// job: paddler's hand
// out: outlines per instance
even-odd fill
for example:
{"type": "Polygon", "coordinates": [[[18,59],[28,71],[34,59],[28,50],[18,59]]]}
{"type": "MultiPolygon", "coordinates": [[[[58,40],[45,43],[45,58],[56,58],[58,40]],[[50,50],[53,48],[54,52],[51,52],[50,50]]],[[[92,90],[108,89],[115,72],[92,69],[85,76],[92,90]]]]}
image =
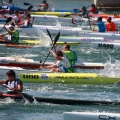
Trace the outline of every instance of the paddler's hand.
{"type": "Polygon", "coordinates": [[[15,88],[9,87],[10,90],[15,91],[15,88]]]}
{"type": "Polygon", "coordinates": [[[44,66],[40,66],[39,69],[41,70],[43,67],[44,66]]]}

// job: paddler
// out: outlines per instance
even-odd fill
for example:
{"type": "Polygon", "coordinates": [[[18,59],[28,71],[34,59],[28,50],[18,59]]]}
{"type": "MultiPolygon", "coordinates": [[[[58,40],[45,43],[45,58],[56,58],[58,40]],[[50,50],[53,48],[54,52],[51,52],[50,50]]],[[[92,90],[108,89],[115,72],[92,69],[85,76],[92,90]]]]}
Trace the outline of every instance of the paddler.
{"type": "MultiPolygon", "coordinates": [[[[17,94],[18,92],[22,92],[23,90],[23,85],[21,80],[17,78],[16,79],[16,75],[15,71],[11,70],[10,70],[6,73],[7,79],[8,80],[2,80],[1,79],[0,84],[3,84],[7,86],[8,87],[7,90],[7,94],[17,94]]],[[[0,93],[1,95],[3,94],[1,93],[0,93]]]]}
{"type": "Polygon", "coordinates": [[[49,51],[53,54],[52,55],[58,60],[52,65],[46,66],[40,66],[40,70],[41,68],[45,68],[50,69],[50,72],[59,72],[66,73],[70,71],[67,69],[70,69],[71,65],[69,61],[66,57],[63,57],[63,53],[60,51],[55,52],[52,50],[49,51]]]}
{"type": "Polygon", "coordinates": [[[106,24],[105,22],[106,28],[107,33],[109,31],[117,31],[116,25],[113,21],[112,23],[112,17],[108,17],[107,20],[106,24]]]}
{"type": "Polygon", "coordinates": [[[14,25],[9,25],[9,30],[5,29],[8,31],[5,33],[0,35],[0,41],[5,41],[11,43],[17,44],[19,41],[19,32],[18,31],[14,29],[14,25]],[[8,39],[2,38],[7,35],[8,35],[8,39]]]}
{"type": "Polygon", "coordinates": [[[34,18],[31,17],[30,13],[27,13],[25,19],[22,23],[16,24],[19,25],[23,28],[27,28],[25,27],[29,28],[27,27],[32,27],[34,19],[34,18]]]}
{"type": "Polygon", "coordinates": [[[12,0],[8,0],[8,2],[4,2],[3,0],[3,4],[6,5],[9,11],[14,11],[14,3],[13,5],[12,0]]]}
{"type": "Polygon", "coordinates": [[[15,25],[17,25],[17,27],[20,27],[18,24],[22,24],[22,16],[20,15],[18,10],[15,10],[14,12],[15,16],[13,17],[13,21],[11,21],[15,23],[15,25]]]}
{"type": "Polygon", "coordinates": [[[93,14],[98,14],[98,9],[95,4],[92,4],[91,7],[91,9],[86,12],[91,12],[93,14]]]}
{"type": "Polygon", "coordinates": [[[98,28],[97,29],[93,29],[93,31],[104,32],[106,31],[106,27],[104,22],[102,22],[102,17],[98,17],[97,22],[96,23],[92,22],[92,24],[97,25],[98,28]]]}
{"type": "Polygon", "coordinates": [[[82,14],[79,15],[84,18],[88,18],[88,14],[85,6],[83,6],[81,10],[82,14]]]}
{"type": "Polygon", "coordinates": [[[63,50],[62,49],[58,48],[62,53],[65,54],[66,57],[69,61],[71,65],[71,68],[70,69],[68,69],[69,71],[73,72],[74,70],[73,67],[77,61],[77,54],[73,51],[70,49],[70,45],[69,44],[67,44],[63,46],[63,50]],[[72,69],[71,69],[72,68],[72,69]]]}
{"type": "Polygon", "coordinates": [[[40,4],[33,5],[33,6],[37,6],[41,8],[37,9],[37,11],[48,11],[49,6],[47,2],[45,1],[47,0],[42,0],[44,1],[40,4]]]}

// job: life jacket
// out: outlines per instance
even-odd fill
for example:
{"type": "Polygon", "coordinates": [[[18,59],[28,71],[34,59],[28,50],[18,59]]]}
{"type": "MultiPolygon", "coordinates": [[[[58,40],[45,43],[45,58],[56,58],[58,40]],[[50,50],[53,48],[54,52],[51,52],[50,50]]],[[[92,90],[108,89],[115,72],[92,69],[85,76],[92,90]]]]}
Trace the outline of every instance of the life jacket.
{"type": "Polygon", "coordinates": [[[116,24],[112,22],[110,23],[111,22],[107,22],[105,23],[106,27],[106,31],[116,31],[116,24]]]}
{"type": "Polygon", "coordinates": [[[72,72],[74,71],[73,67],[77,61],[77,56],[75,52],[73,51],[64,51],[65,54],[67,59],[69,60],[71,66],[68,70],[69,72],[73,71],[72,72]]]}
{"type": "MultiPolygon", "coordinates": [[[[22,86],[22,81],[21,80],[16,78],[14,81],[11,81],[7,80],[6,83],[7,87],[17,88],[18,84],[21,84],[22,86]]],[[[7,89],[8,91],[12,91],[13,90],[7,89]]],[[[21,90],[21,92],[22,92],[22,91],[21,90]]]]}
{"type": "Polygon", "coordinates": [[[88,12],[87,14],[86,12],[82,14],[83,19],[84,18],[88,18],[88,12]]]}
{"type": "Polygon", "coordinates": [[[14,33],[8,36],[8,40],[12,41],[14,43],[18,43],[19,41],[19,32],[16,30],[15,30],[12,32],[14,33]]]}
{"type": "Polygon", "coordinates": [[[97,7],[93,8],[91,8],[90,12],[95,13],[93,14],[98,14],[98,12],[99,12],[97,7]]]}

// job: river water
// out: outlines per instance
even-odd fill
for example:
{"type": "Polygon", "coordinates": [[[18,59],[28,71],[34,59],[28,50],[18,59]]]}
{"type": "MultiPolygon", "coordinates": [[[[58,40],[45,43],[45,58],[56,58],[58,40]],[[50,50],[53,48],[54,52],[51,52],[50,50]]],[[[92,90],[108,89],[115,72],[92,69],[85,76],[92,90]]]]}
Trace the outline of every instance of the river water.
{"type": "MultiPolygon", "coordinates": [[[[62,116],[63,112],[79,111],[86,112],[84,111],[95,112],[105,112],[120,113],[120,107],[116,105],[117,106],[111,105],[113,106],[103,105],[73,105],[75,106],[69,105],[61,105],[51,104],[39,103],[35,102],[31,104],[32,103],[24,102],[26,103],[20,102],[16,102],[10,99],[5,99],[7,100],[0,101],[0,120],[53,120],[62,120],[62,116]]],[[[55,97],[62,98],[70,98],[88,100],[106,100],[119,101],[120,99],[120,86],[115,84],[111,85],[95,85],[91,85],[63,84],[43,83],[45,84],[35,83],[24,83],[24,92],[30,94],[30,95],[39,96],[55,97]]],[[[81,62],[105,62],[103,63],[110,62],[115,62],[115,61],[120,59],[120,54],[119,50],[111,50],[93,49],[85,45],[81,45],[78,47],[72,47],[72,49],[76,51],[78,55],[78,61],[81,62]]],[[[0,50],[0,56],[15,56],[29,58],[36,60],[43,60],[45,59],[45,55],[48,53],[49,47],[43,47],[28,49],[22,49],[7,48],[1,47],[0,50]]],[[[93,0],[53,0],[56,9],[68,9],[81,8],[83,5],[87,6],[93,3],[93,0]]],[[[25,2],[33,3],[33,0],[26,1],[24,0],[13,0],[14,4],[26,8],[23,4],[25,2]]],[[[99,73],[101,71],[95,70],[87,70],[88,73],[89,72],[95,72],[99,73]]],[[[0,91],[6,92],[5,88],[1,86],[0,91]]],[[[50,58],[49,56],[49,61],[53,61],[52,55],[50,58]]],[[[34,0],[34,4],[39,2],[39,0],[34,0]]],[[[86,71],[82,70],[78,70],[78,72],[86,72],[86,71]]]]}

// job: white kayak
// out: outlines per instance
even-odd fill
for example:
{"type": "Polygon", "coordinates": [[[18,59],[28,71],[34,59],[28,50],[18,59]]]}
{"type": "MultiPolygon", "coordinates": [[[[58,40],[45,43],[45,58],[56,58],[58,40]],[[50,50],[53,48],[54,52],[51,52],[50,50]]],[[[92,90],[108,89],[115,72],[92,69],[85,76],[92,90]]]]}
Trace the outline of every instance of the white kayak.
{"type": "MultiPolygon", "coordinates": [[[[35,20],[38,20],[48,22],[53,21],[66,22],[70,24],[80,24],[84,22],[86,22],[88,25],[89,21],[88,23],[88,18],[83,18],[79,16],[74,16],[70,18],[68,17],[60,17],[56,16],[44,15],[33,15],[31,16],[35,18],[35,20]]],[[[120,24],[120,18],[113,18],[112,21],[117,24],[120,24]]],[[[90,18],[91,21],[96,21],[97,20],[97,16],[96,18],[90,18]]],[[[105,22],[108,20],[104,18],[102,19],[104,23],[105,22]]]]}
{"type": "Polygon", "coordinates": [[[76,37],[70,36],[72,37],[67,36],[69,37],[65,36],[61,36],[59,39],[59,41],[64,42],[74,42],[72,41],[76,42],[85,43],[98,42],[111,42],[109,43],[114,42],[118,42],[119,44],[120,40],[104,39],[106,38],[102,37],[76,37]]]}
{"type": "Polygon", "coordinates": [[[5,76],[7,72],[7,71],[12,70],[13,70],[17,73],[15,74],[18,75],[21,73],[29,73],[34,72],[32,73],[37,72],[39,72],[39,69],[33,70],[24,69],[19,67],[7,66],[0,66],[0,76],[5,76]]]}
{"type": "MultiPolygon", "coordinates": [[[[69,18],[70,17],[60,17],[53,15],[49,16],[51,15],[30,15],[35,18],[33,19],[38,21],[39,20],[43,22],[49,22],[53,21],[66,22],[70,24],[83,24],[81,23],[86,22],[88,25],[89,21],[88,23],[88,18],[83,18],[80,16],[73,16],[69,18]]],[[[117,24],[120,24],[120,18],[113,18],[112,21],[117,24]]],[[[97,17],[91,17],[90,20],[92,21],[96,21],[97,19],[97,17]]],[[[6,18],[0,18],[0,22],[5,22],[6,20],[6,18]]],[[[103,18],[102,21],[105,22],[108,20],[105,18],[103,18]]],[[[7,16],[10,17],[10,15],[7,16]]]]}
{"type": "Polygon", "coordinates": [[[120,47],[120,41],[119,43],[115,42],[92,42],[91,45],[91,47],[95,48],[99,48],[112,49],[119,49],[120,47]]]}
{"type": "MultiPolygon", "coordinates": [[[[88,30],[83,30],[79,27],[63,26],[56,26],[40,25],[33,25],[33,27],[27,28],[15,28],[21,33],[19,34],[26,35],[30,35],[32,34],[37,35],[35,34],[39,35],[41,31],[40,30],[44,31],[46,34],[46,29],[47,29],[49,30],[51,34],[56,34],[59,30],[61,34],[62,35],[80,35],[80,37],[103,37],[109,39],[119,39],[120,37],[120,33],[118,32],[104,32],[106,33],[92,31],[88,30]]],[[[3,26],[4,25],[0,25],[0,30],[3,26]]],[[[8,27],[7,25],[6,27],[8,27]]]]}
{"type": "MultiPolygon", "coordinates": [[[[24,35],[28,35],[32,34],[35,35],[39,35],[40,34],[40,30],[44,31],[46,34],[46,29],[48,29],[49,30],[51,34],[56,34],[59,30],[62,36],[63,35],[75,35],[79,33],[79,31],[83,30],[82,29],[77,27],[63,26],[55,26],[41,25],[33,25],[33,27],[21,28],[16,28],[20,33],[20,34],[24,35]]],[[[0,30],[3,26],[4,25],[0,25],[0,30]]],[[[6,26],[7,28],[9,27],[7,26],[6,26]]]]}
{"type": "Polygon", "coordinates": [[[106,112],[101,113],[89,112],[64,112],[63,115],[63,120],[120,120],[120,113],[104,113],[106,112]]]}

